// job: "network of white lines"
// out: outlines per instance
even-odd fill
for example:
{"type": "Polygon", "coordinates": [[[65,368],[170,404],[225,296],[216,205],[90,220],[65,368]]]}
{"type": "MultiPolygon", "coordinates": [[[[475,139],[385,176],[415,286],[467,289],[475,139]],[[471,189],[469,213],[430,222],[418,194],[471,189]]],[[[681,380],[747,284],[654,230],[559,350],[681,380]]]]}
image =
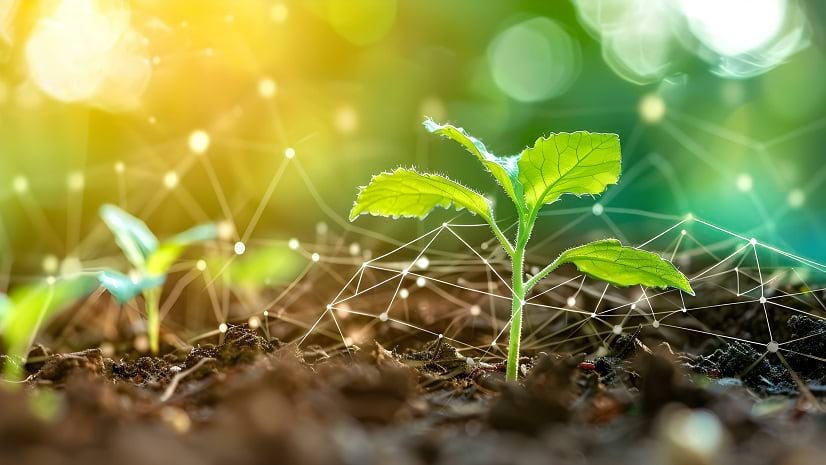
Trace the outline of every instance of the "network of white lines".
{"type": "MultiPolygon", "coordinates": [[[[197,222],[211,221],[199,202],[218,201],[225,219],[220,228],[220,240],[207,246],[208,252],[234,257],[254,253],[258,247],[280,245],[306,257],[306,266],[293,281],[254,296],[222,284],[222,272],[213,273],[202,258],[182,263],[176,270],[185,272],[167,291],[161,314],[167,315],[190,284],[203,281],[215,316],[216,329],[202,333],[166,322],[167,331],[181,348],[227,331],[229,323],[244,322],[268,334],[326,353],[349,353],[375,340],[388,347],[435,339],[450,341],[470,362],[503,360],[507,346],[510,291],[507,258],[493,240],[473,243],[469,237],[480,237],[487,225],[462,223],[459,216],[405,243],[349,223],[326,203],[301,161],[301,142],[275,150],[270,143],[213,139],[207,130],[195,130],[187,137],[188,154],[172,169],[158,174],[140,165],[121,162],[70,173],[65,186],[69,193],[66,236],[63,240],[32,192],[39,184],[23,176],[14,177],[10,186],[0,190],[0,201],[18,201],[34,226],[55,249],[73,251],[62,259],[47,253],[43,258],[43,275],[11,276],[9,272],[15,256],[0,218],[0,290],[20,283],[100,270],[114,258],[97,255],[100,244],[111,239],[102,224],[84,235],[80,219],[83,191],[94,177],[117,175],[119,203],[145,219],[172,197],[197,222]],[[222,145],[284,156],[247,224],[242,228],[211,159],[220,155],[222,145]],[[253,237],[286,173],[299,176],[323,215],[341,232],[319,222],[314,241],[253,237]],[[181,181],[194,164],[202,164],[216,198],[196,200],[181,181]],[[138,202],[129,194],[151,181],[162,187],[138,202]],[[323,296],[330,282],[341,284],[337,290],[323,296]],[[371,250],[387,250],[391,251],[373,258],[371,250]]],[[[674,216],[611,206],[622,184],[590,207],[548,211],[544,216],[565,216],[565,226],[531,245],[528,269],[538,270],[551,244],[585,221],[598,222],[603,230],[628,244],[654,251],[675,262],[688,276],[698,296],[692,297],[677,290],[617,289],[568,270],[548,278],[526,302],[523,348],[528,352],[558,349],[604,353],[610,342],[621,335],[642,331],[699,346],[698,340],[738,342],[752,346],[765,357],[792,354],[825,361],[816,354],[800,352],[801,342],[820,334],[792,335],[784,320],[795,314],[826,321],[826,309],[816,284],[826,282],[826,266],[763,242],[756,236],[729,231],[692,214],[674,216]],[[614,219],[626,215],[660,226],[660,233],[643,242],[629,240],[614,219]],[[742,319],[725,317],[745,312],[760,324],[743,327],[742,319]]],[[[660,128],[702,161],[708,154],[693,142],[689,144],[677,124],[698,124],[684,116],[651,115],[642,107],[640,128],[660,128]]],[[[625,173],[625,182],[657,168],[650,159],[625,173]]],[[[736,138],[705,122],[701,126],[713,137],[736,138]]],[[[138,324],[142,310],[134,303],[127,305],[127,317],[138,324]]],[[[98,290],[78,311],[91,311],[103,292],[98,290]]],[[[823,125],[822,120],[787,137],[800,137],[823,125]]],[[[257,89],[261,97],[269,98],[270,86],[257,89]]]]}

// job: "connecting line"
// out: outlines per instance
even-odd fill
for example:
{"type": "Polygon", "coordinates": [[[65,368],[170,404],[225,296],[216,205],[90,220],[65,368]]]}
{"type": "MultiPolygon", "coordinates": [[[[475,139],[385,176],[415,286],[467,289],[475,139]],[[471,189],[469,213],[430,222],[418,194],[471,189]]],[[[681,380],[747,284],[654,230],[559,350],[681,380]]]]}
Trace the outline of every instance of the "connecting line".
{"type": "Polygon", "coordinates": [[[450,232],[458,239],[480,259],[485,265],[489,267],[494,274],[502,281],[511,293],[513,293],[513,290],[506,280],[503,279],[496,270],[492,267],[487,259],[483,257],[474,249],[462,238],[451,229],[449,225],[445,225],[445,228],[450,232]]]}
{"type": "Polygon", "coordinates": [[[264,210],[268,204],[285,171],[290,160],[285,158],[282,162],[269,184],[265,192],[258,205],[254,214],[241,238],[241,242],[247,242],[259,222],[264,210]]]}
{"type": "Polygon", "coordinates": [[[578,275],[571,278],[559,284],[539,293],[534,295],[526,300],[528,302],[548,293],[553,291],[567,284],[580,278],[584,279],[585,275],[578,275]]]}

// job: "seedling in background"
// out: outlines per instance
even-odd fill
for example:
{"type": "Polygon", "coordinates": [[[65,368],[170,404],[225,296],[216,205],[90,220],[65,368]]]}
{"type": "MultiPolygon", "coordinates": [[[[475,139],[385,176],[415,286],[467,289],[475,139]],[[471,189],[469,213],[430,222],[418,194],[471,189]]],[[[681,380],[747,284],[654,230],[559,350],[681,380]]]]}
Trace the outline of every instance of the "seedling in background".
{"type": "Polygon", "coordinates": [[[0,293],[0,333],[3,337],[7,358],[4,368],[4,379],[11,381],[19,381],[31,346],[41,326],[62,310],[86,295],[94,288],[94,279],[89,276],[76,276],[56,279],[18,288],[13,291],[9,297],[0,293]]]}
{"type": "Polygon", "coordinates": [[[143,295],[147,321],[147,329],[150,348],[153,354],[158,354],[159,348],[160,314],[159,309],[162,287],[170,268],[187,247],[197,242],[212,240],[217,237],[217,227],[212,224],[201,225],[160,242],[142,221],[113,205],[104,205],[100,211],[101,218],[114,235],[116,242],[133,268],[128,276],[118,272],[109,270],[98,273],[98,279],[101,285],[112,294],[121,305],[133,299],[139,295],[143,295]]]}
{"type": "Polygon", "coordinates": [[[350,215],[351,222],[363,214],[397,218],[404,217],[425,218],[435,207],[465,209],[486,221],[512,261],[512,314],[507,361],[507,380],[517,380],[523,309],[526,296],[543,278],[563,264],[573,264],[584,274],[617,286],[639,285],[664,288],[672,287],[694,295],[687,278],[670,263],[654,253],[624,246],[616,239],[605,239],[567,250],[535,275],[527,279],[523,271],[526,249],[540,210],[547,204],[555,203],[563,195],[597,195],[619,180],[621,168],[621,153],[618,135],[584,132],[558,133],[537,139],[536,143],[515,156],[500,157],[489,152],[483,143],[460,128],[447,124],[441,125],[427,119],[424,124],[428,131],[451,139],[465,147],[495,179],[514,204],[518,219],[515,241],[510,241],[496,223],[491,201],[472,189],[438,174],[421,173],[413,169],[400,168],[374,176],[368,185],[361,188],[350,215]]]}

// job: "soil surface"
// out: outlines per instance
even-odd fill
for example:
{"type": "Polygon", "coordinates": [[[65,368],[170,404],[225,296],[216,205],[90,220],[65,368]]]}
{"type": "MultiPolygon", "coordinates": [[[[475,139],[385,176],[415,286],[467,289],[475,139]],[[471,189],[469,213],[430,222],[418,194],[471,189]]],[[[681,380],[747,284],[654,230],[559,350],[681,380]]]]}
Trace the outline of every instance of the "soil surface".
{"type": "MultiPolygon", "coordinates": [[[[373,344],[354,353],[326,356],[269,339],[245,326],[230,326],[221,344],[196,346],[190,352],[159,357],[108,359],[98,349],[46,356],[41,362],[26,365],[31,375],[19,389],[0,391],[0,464],[273,464],[539,464],[826,464],[826,416],[819,407],[826,383],[823,363],[809,357],[786,356],[794,376],[774,357],[766,357],[746,343],[724,344],[706,355],[675,353],[666,343],[645,344],[637,332],[614,340],[607,355],[588,359],[584,355],[543,353],[523,359],[521,383],[504,383],[504,366],[466,358],[441,337],[420,345],[418,350],[395,351],[373,344]]],[[[787,320],[787,331],[802,338],[796,351],[826,357],[826,324],[802,315],[787,320]]]]}

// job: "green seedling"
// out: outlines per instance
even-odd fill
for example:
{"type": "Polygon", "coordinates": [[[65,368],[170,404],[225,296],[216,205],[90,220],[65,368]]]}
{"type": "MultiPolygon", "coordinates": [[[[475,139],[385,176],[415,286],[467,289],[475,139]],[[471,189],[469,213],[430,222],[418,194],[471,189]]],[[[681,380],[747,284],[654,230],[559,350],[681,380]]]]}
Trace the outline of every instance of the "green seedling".
{"type": "Polygon", "coordinates": [[[558,133],[537,139],[534,145],[513,156],[500,157],[490,153],[481,141],[469,135],[461,128],[427,120],[423,123],[428,131],[450,139],[464,146],[495,179],[515,206],[518,221],[514,242],[507,238],[495,220],[491,201],[477,192],[442,175],[418,172],[414,169],[400,168],[374,176],[367,186],[361,187],[350,215],[351,221],[363,214],[397,218],[402,217],[425,218],[435,207],[465,209],[486,221],[512,261],[512,311],[506,377],[512,381],[517,379],[523,309],[527,295],[544,278],[563,264],[573,264],[584,274],[617,286],[638,285],[663,288],[672,287],[693,295],[693,291],[687,278],[670,263],[654,253],[623,245],[616,239],[605,239],[567,250],[533,276],[527,277],[523,271],[526,249],[540,211],[545,205],[554,203],[567,193],[579,196],[601,194],[608,186],[618,183],[621,169],[620,141],[618,135],[584,132],[558,133]]]}
{"type": "Polygon", "coordinates": [[[53,279],[36,284],[17,288],[8,297],[0,293],[0,330],[5,344],[7,359],[4,369],[4,379],[11,381],[19,380],[31,346],[41,326],[55,315],[93,290],[95,286],[95,280],[88,276],[77,276],[53,279]]]}
{"type": "Polygon", "coordinates": [[[113,205],[104,205],[100,211],[100,216],[112,232],[116,242],[133,268],[129,276],[109,269],[98,274],[99,283],[122,305],[138,296],[143,294],[147,323],[147,329],[150,348],[153,354],[157,354],[159,350],[160,315],[159,307],[162,288],[170,268],[187,247],[197,242],[212,240],[217,237],[217,227],[212,224],[201,225],[174,236],[162,242],[150,231],[144,222],[113,205]]]}

